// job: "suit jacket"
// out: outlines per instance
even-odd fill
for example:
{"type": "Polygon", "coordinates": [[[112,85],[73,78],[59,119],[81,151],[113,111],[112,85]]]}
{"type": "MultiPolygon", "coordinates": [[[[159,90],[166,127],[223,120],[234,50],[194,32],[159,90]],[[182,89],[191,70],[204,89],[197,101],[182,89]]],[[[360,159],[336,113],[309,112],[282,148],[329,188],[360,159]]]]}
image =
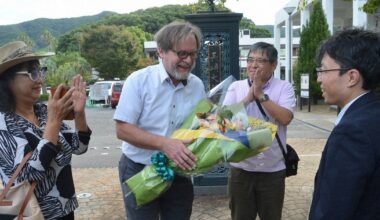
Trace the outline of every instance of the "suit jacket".
{"type": "Polygon", "coordinates": [[[380,219],[380,103],[372,91],[357,99],[347,110],[340,122],[333,130],[322,153],[322,156],[317,174],[316,174],[313,198],[311,208],[309,215],[309,220],[371,220],[380,219]]]}

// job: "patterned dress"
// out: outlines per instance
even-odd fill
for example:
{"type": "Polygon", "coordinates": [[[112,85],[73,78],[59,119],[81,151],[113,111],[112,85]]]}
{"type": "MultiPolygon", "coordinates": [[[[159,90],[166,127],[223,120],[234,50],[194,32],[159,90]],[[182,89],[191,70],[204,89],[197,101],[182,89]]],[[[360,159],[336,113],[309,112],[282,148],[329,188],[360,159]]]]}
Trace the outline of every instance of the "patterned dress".
{"type": "Polygon", "coordinates": [[[92,131],[86,132],[77,132],[64,123],[61,126],[59,136],[58,147],[47,140],[42,138],[47,120],[47,106],[38,102],[35,106],[35,112],[41,125],[38,127],[24,118],[14,113],[4,113],[0,112],[0,175],[4,186],[6,185],[19,164],[26,153],[33,150],[33,154],[16,180],[15,184],[19,183],[26,179],[30,181],[37,181],[37,186],[34,192],[39,203],[45,219],[56,219],[64,216],[72,212],[79,206],[76,198],[72,174],[71,163],[72,154],[82,154],[86,152],[92,131]]]}

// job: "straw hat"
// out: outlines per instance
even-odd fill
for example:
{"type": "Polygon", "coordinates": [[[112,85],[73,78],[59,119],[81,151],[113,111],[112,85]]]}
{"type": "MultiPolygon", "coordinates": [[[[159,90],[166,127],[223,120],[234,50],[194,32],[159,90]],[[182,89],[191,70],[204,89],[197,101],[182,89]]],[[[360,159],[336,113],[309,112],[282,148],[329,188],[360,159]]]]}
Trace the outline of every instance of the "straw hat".
{"type": "Polygon", "coordinates": [[[15,41],[6,44],[0,47],[0,75],[8,69],[18,64],[33,60],[37,60],[41,58],[52,56],[55,54],[51,52],[50,52],[39,54],[33,52],[24,42],[20,41],[15,41]]]}

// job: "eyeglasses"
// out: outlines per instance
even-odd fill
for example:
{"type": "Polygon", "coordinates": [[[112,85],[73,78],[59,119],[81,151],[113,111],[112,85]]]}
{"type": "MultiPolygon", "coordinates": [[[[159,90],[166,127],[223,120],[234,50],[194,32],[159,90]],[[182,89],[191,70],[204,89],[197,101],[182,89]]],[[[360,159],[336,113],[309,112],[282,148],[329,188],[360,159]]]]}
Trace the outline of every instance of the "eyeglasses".
{"type": "Polygon", "coordinates": [[[189,56],[193,59],[197,58],[198,53],[197,49],[196,51],[189,52],[181,50],[183,51],[177,51],[173,49],[170,49],[177,54],[178,58],[182,59],[186,59],[189,56]]]}
{"type": "Polygon", "coordinates": [[[47,70],[47,67],[43,67],[39,68],[40,67],[34,67],[32,70],[28,71],[20,71],[16,72],[16,74],[23,75],[28,75],[31,80],[34,81],[38,81],[40,79],[45,79],[46,74],[47,70]]]}
{"type": "Polygon", "coordinates": [[[257,64],[262,65],[269,61],[268,59],[258,58],[257,59],[253,58],[247,58],[247,62],[248,64],[252,64],[256,61],[257,64]]]}
{"type": "Polygon", "coordinates": [[[320,67],[318,67],[316,68],[317,76],[321,76],[323,73],[333,71],[346,71],[350,69],[348,68],[344,68],[328,69],[324,70],[320,67]]]}

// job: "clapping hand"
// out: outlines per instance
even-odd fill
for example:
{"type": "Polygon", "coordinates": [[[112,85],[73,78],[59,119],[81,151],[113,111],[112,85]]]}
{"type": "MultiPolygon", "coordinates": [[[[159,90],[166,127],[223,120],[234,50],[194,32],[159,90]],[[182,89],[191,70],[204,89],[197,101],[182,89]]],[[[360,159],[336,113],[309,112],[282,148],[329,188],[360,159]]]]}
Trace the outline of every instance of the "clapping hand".
{"type": "Polygon", "coordinates": [[[257,69],[255,74],[253,76],[252,81],[252,85],[249,90],[247,96],[243,99],[243,103],[246,105],[254,101],[260,97],[263,93],[263,89],[262,89],[265,83],[264,78],[264,74],[262,70],[257,69]]]}
{"type": "Polygon", "coordinates": [[[83,82],[83,80],[82,76],[78,74],[72,78],[71,84],[71,88],[73,88],[74,89],[72,95],[73,106],[74,112],[75,114],[80,113],[81,113],[84,111],[86,102],[86,82],[83,82]]]}
{"type": "Polygon", "coordinates": [[[53,90],[48,102],[48,119],[52,121],[58,122],[60,123],[65,117],[69,112],[73,110],[72,100],[71,95],[72,97],[73,89],[71,88],[69,89],[62,84],[58,86],[53,90]]]}
{"type": "Polygon", "coordinates": [[[253,83],[252,87],[253,87],[254,98],[257,99],[263,94],[263,87],[265,83],[264,74],[263,70],[257,69],[256,74],[254,74],[253,79],[253,83]]]}

